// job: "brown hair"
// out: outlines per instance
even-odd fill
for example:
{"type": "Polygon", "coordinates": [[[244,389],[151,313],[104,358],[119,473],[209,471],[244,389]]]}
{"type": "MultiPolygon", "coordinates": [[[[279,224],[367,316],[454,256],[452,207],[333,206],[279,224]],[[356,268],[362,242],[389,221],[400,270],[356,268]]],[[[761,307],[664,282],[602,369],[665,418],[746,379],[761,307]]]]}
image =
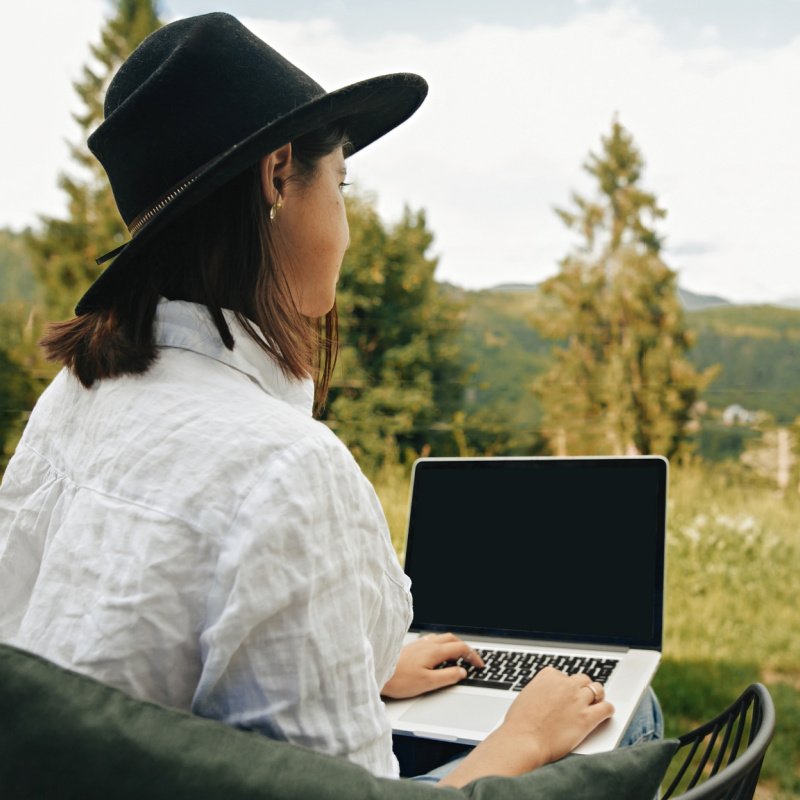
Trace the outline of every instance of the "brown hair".
{"type": "MultiPolygon", "coordinates": [[[[49,325],[41,343],[48,359],[66,365],[86,388],[100,379],[145,372],[158,356],[153,336],[153,324],[159,298],[189,300],[206,306],[227,349],[234,349],[234,339],[221,309],[231,309],[249,336],[277,363],[286,375],[301,379],[311,373],[315,379],[315,412],[323,409],[339,345],[336,306],[323,318],[311,321],[298,310],[270,236],[269,207],[262,190],[259,164],[254,165],[179,217],[147,247],[109,307],[49,325]]],[[[319,160],[339,147],[347,147],[344,133],[339,127],[314,132],[293,141],[292,151],[296,166],[295,179],[308,181],[314,176],[319,160]]]]}

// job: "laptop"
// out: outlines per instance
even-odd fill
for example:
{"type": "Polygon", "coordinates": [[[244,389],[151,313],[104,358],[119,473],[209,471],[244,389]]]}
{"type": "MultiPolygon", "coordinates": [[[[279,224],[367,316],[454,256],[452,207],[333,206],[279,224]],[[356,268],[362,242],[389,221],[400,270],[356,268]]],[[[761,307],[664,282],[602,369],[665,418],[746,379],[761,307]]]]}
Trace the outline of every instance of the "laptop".
{"type": "Polygon", "coordinates": [[[422,458],[413,469],[405,569],[412,582],[414,618],[406,641],[434,632],[453,632],[479,651],[488,665],[483,671],[466,666],[470,674],[461,684],[408,700],[385,701],[394,733],[475,745],[500,725],[510,704],[536,671],[549,664],[570,673],[582,670],[604,685],[607,699],[615,705],[615,714],[585,739],[575,752],[592,753],[613,749],[619,742],[659,663],[662,644],[665,538],[668,462],[661,456],[624,457],[422,458]]]}

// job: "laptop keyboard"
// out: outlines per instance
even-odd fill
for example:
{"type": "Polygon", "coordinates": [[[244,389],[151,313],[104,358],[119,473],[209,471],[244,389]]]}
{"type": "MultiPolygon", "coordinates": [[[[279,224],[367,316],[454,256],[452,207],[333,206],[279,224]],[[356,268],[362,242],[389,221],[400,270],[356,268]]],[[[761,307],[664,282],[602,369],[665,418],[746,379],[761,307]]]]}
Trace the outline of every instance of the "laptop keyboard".
{"type": "Polygon", "coordinates": [[[467,671],[467,677],[458,684],[461,685],[521,691],[541,669],[551,666],[571,675],[580,672],[586,673],[592,680],[602,684],[606,683],[619,661],[615,659],[603,659],[598,657],[483,649],[475,649],[485,663],[484,668],[477,668],[462,659],[442,663],[438,668],[453,666],[463,666],[467,671]]]}

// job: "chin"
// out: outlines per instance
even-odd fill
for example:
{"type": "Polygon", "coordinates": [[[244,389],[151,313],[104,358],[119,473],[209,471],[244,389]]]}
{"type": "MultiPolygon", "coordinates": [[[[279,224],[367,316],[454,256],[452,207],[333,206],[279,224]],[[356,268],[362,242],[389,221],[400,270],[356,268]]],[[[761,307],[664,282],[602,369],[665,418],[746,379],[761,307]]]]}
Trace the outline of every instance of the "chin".
{"type": "Polygon", "coordinates": [[[312,303],[304,304],[301,310],[301,313],[308,318],[317,318],[324,317],[334,307],[335,297],[328,299],[321,299],[318,301],[312,303]]]}

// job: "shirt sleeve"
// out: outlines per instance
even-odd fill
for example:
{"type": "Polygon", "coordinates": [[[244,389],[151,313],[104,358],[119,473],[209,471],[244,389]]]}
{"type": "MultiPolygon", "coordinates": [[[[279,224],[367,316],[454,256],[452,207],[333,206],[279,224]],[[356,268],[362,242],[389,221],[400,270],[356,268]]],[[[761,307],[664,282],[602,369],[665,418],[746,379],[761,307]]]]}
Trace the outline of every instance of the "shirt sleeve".
{"type": "Polygon", "coordinates": [[[326,435],[302,441],[272,458],[241,506],[223,543],[209,604],[206,627],[201,636],[202,672],[193,703],[193,712],[350,760],[381,776],[397,776],[397,764],[391,750],[391,728],[380,695],[380,681],[387,679],[387,656],[393,669],[411,615],[407,586],[392,554],[383,513],[371,487],[344,446],[325,429],[326,435]]]}

